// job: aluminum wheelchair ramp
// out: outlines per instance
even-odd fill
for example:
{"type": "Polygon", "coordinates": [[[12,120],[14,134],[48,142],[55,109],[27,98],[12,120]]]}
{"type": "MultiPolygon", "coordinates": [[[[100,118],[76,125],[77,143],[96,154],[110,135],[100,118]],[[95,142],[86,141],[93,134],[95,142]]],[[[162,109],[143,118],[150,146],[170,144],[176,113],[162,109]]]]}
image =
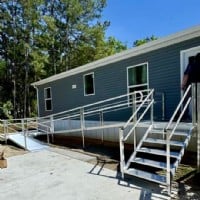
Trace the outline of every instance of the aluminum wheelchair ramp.
{"type": "Polygon", "coordinates": [[[35,151],[43,149],[48,147],[48,146],[43,144],[35,139],[33,137],[29,136],[24,137],[23,133],[14,133],[16,134],[11,134],[7,136],[7,140],[8,139],[21,147],[28,150],[29,151],[35,151]]]}

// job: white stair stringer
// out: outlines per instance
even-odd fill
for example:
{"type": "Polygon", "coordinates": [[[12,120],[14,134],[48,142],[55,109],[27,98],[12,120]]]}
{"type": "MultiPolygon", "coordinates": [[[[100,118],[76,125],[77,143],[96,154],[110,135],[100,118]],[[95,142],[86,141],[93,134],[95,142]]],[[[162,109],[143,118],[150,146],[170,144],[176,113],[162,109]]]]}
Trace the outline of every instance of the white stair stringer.
{"type": "MultiPolygon", "coordinates": [[[[167,155],[166,150],[166,139],[164,130],[157,130],[152,127],[152,131],[147,132],[141,140],[136,150],[132,155],[128,161],[124,169],[124,173],[130,175],[128,176],[133,176],[153,182],[163,185],[167,185],[167,179],[166,174],[167,166],[166,159],[167,155]],[[155,138],[160,135],[159,139],[155,138]],[[162,140],[162,136],[164,136],[162,140]]],[[[170,168],[172,179],[180,163],[186,149],[189,143],[192,134],[193,128],[191,124],[190,129],[178,129],[174,133],[170,142],[170,148],[171,146],[170,153],[170,168]],[[178,139],[176,138],[178,135],[178,139]]]]}

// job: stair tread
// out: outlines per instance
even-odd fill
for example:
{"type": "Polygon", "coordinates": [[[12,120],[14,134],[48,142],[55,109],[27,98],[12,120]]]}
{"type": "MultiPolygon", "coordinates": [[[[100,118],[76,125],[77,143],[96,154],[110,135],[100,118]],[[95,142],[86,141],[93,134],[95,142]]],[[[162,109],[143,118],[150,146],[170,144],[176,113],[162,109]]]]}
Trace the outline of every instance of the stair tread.
{"type": "MultiPolygon", "coordinates": [[[[173,135],[178,136],[183,136],[187,137],[189,135],[189,131],[187,130],[183,130],[185,131],[175,131],[173,135]]],[[[155,129],[154,131],[154,128],[151,132],[151,133],[156,134],[164,135],[162,134],[166,135],[167,132],[163,132],[165,131],[160,129],[159,130],[155,129]]]]}
{"type": "MultiPolygon", "coordinates": [[[[148,138],[144,140],[144,142],[149,143],[164,144],[168,143],[166,141],[166,140],[159,139],[153,138],[148,138]]],[[[176,141],[172,141],[171,139],[170,144],[170,145],[183,147],[185,144],[184,142],[176,141]]]]}
{"type": "Polygon", "coordinates": [[[125,171],[125,173],[130,175],[134,176],[147,180],[158,183],[164,185],[166,184],[166,177],[164,176],[159,175],[152,173],[136,169],[132,168],[129,168],[129,169],[125,171]]]}
{"type": "MultiPolygon", "coordinates": [[[[138,157],[137,157],[131,162],[136,163],[149,166],[162,169],[166,169],[167,164],[166,163],[166,162],[157,161],[144,158],[138,157]]],[[[173,164],[171,164],[170,166],[171,170],[173,168],[173,164]]]]}
{"type": "MultiPolygon", "coordinates": [[[[166,150],[154,149],[149,148],[145,147],[143,147],[138,150],[136,151],[139,152],[140,152],[152,154],[163,156],[166,156],[167,152],[166,154],[166,150]]],[[[179,156],[179,152],[177,152],[171,151],[170,153],[170,157],[175,158],[179,158],[180,154],[179,156]]]]}
{"type": "Polygon", "coordinates": [[[154,133],[159,133],[157,134],[165,133],[164,130],[165,129],[152,129],[151,132],[154,133]]]}

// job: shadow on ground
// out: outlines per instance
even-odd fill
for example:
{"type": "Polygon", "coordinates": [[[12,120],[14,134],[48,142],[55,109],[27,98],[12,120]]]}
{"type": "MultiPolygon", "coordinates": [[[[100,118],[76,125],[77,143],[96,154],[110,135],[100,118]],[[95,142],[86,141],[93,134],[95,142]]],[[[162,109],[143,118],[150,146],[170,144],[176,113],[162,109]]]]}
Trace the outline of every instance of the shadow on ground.
{"type": "MultiPolygon", "coordinates": [[[[101,173],[104,168],[112,169],[116,171],[116,177],[108,176],[105,177],[118,179],[118,184],[124,187],[136,188],[141,190],[140,200],[155,199],[168,199],[169,197],[165,195],[157,197],[157,194],[161,194],[164,190],[156,184],[143,180],[133,177],[126,176],[124,181],[123,179],[122,181],[119,166],[119,162],[120,158],[119,147],[117,143],[107,142],[103,143],[98,140],[93,140],[85,138],[85,143],[86,145],[84,149],[82,147],[82,142],[81,138],[73,137],[68,137],[61,135],[56,135],[51,143],[52,145],[61,146],[64,148],[69,148],[72,150],[81,152],[85,154],[93,155],[94,159],[87,161],[94,165],[89,172],[90,174],[100,176],[105,176],[101,173]]],[[[185,154],[182,163],[178,169],[174,180],[172,186],[172,199],[189,200],[200,200],[200,173],[196,173],[196,155],[190,152],[185,154]],[[190,159],[188,161],[188,155],[190,159]]],[[[47,139],[43,136],[38,138],[43,141],[47,139]]],[[[130,151],[126,151],[126,156],[130,155],[130,151]]]]}

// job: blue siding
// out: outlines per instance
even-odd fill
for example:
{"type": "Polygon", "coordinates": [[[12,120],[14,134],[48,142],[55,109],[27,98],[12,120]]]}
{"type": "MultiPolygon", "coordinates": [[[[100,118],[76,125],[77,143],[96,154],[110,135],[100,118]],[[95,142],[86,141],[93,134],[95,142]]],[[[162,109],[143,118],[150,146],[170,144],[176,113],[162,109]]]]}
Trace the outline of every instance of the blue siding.
{"type": "MultiPolygon", "coordinates": [[[[127,59],[91,70],[55,81],[38,87],[39,89],[39,97],[40,115],[42,116],[62,111],[95,102],[101,100],[120,95],[127,93],[127,67],[135,65],[146,62],[148,63],[149,71],[149,84],[150,88],[154,88],[156,92],[160,92],[165,93],[166,101],[166,118],[169,118],[177,105],[179,101],[180,97],[180,51],[200,45],[200,37],[190,40],[186,41],[163,48],[159,49],[127,59]],[[88,96],[84,96],[83,74],[94,72],[95,90],[95,95],[88,96]],[[53,111],[45,112],[44,100],[44,96],[43,92],[45,87],[52,87],[53,111]],[[76,85],[76,89],[72,89],[72,85],[76,85]]],[[[123,116],[125,116],[127,112],[123,112],[123,116]]]]}

